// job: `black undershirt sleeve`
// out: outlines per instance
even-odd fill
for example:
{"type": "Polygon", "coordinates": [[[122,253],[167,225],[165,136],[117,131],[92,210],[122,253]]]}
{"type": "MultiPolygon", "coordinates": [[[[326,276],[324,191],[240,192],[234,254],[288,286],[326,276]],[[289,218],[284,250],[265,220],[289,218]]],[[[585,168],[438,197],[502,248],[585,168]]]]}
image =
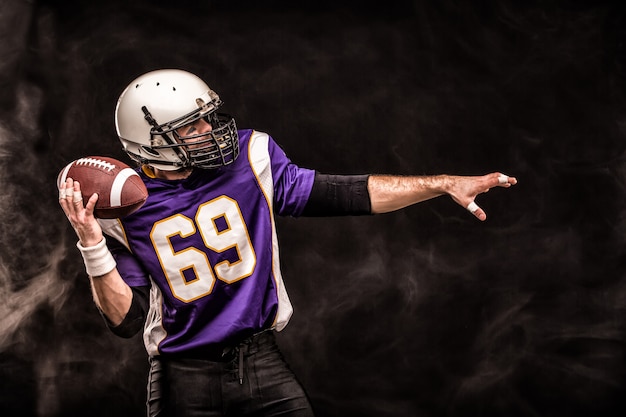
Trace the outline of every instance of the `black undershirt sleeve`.
{"type": "Polygon", "coordinates": [[[360,215],[367,215],[371,214],[371,206],[369,193],[367,187],[369,175],[339,175],[316,173],[310,196],[304,209],[301,215],[310,217],[360,215]]]}
{"type": "Polygon", "coordinates": [[[117,336],[125,338],[129,338],[133,336],[143,328],[149,305],[149,296],[150,286],[142,286],[140,287],[131,287],[133,294],[132,302],[130,308],[123,321],[118,326],[113,326],[109,320],[102,314],[108,328],[117,336]]]}

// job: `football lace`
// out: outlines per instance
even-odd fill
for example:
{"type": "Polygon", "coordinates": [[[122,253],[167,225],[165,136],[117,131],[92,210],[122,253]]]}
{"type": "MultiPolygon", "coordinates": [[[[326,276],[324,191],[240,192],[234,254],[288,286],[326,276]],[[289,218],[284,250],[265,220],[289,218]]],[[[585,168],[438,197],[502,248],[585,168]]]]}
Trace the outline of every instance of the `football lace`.
{"type": "Polygon", "coordinates": [[[92,166],[106,170],[110,171],[114,169],[115,169],[115,165],[105,161],[99,159],[93,158],[81,158],[76,161],[76,165],[81,165],[92,166]]]}

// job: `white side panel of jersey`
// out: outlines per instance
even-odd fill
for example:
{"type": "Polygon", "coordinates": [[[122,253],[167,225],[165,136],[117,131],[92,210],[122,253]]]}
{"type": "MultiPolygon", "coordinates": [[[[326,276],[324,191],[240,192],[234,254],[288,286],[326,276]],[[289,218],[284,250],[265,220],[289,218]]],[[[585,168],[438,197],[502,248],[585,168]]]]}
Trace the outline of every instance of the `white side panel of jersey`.
{"type": "Polygon", "coordinates": [[[152,283],[150,291],[150,306],[148,311],[144,328],[143,339],[146,351],[151,358],[160,354],[158,347],[167,335],[162,322],[162,294],[158,286],[152,283]]]}
{"type": "Polygon", "coordinates": [[[105,234],[114,238],[124,245],[128,249],[130,249],[125,234],[124,230],[119,219],[102,219],[98,218],[97,220],[105,234]]]}
{"type": "Polygon", "coordinates": [[[249,142],[249,161],[255,175],[263,191],[269,207],[269,211],[272,228],[272,266],[275,283],[277,289],[278,305],[278,309],[274,324],[276,330],[281,331],[287,324],[293,312],[293,308],[288,296],[282,277],[280,266],[278,238],[277,237],[273,207],[274,187],[271,166],[270,156],[268,150],[269,136],[265,133],[254,131],[251,136],[249,142]]]}

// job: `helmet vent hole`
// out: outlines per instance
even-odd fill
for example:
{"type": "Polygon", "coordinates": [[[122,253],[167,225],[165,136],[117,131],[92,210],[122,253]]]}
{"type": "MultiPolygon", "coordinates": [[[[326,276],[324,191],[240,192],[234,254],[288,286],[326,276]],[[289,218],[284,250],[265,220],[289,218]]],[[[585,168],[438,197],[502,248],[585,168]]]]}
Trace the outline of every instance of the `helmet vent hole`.
{"type": "Polygon", "coordinates": [[[171,90],[176,91],[176,88],[174,87],[171,88],[173,89],[171,90]]]}
{"type": "Polygon", "coordinates": [[[161,84],[158,82],[155,84],[158,86],[161,84]]]}

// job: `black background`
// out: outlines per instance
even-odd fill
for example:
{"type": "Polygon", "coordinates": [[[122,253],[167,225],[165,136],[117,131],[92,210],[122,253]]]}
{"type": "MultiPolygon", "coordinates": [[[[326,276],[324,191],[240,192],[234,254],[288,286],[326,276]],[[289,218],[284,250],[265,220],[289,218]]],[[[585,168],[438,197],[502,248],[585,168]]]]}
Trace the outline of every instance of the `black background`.
{"type": "Polygon", "coordinates": [[[136,76],[153,68],[178,67],[196,73],[218,92],[240,127],[268,131],[299,165],[335,173],[454,174],[477,175],[498,170],[517,177],[520,184],[508,190],[496,189],[476,199],[490,217],[482,224],[446,196],[391,214],[355,218],[279,219],[283,273],[296,313],[278,339],[284,353],[306,387],[319,416],[622,416],[626,410],[626,281],[624,275],[625,200],[625,6],[607,1],[297,1],[45,1],[1,0],[0,7],[0,217],[0,415],[5,416],[144,415],[146,359],[140,336],[126,341],[107,332],[94,306],[73,233],[57,203],[56,174],[69,161],[84,155],[107,155],[125,159],[114,132],[113,111],[119,92],[136,76]]]}

